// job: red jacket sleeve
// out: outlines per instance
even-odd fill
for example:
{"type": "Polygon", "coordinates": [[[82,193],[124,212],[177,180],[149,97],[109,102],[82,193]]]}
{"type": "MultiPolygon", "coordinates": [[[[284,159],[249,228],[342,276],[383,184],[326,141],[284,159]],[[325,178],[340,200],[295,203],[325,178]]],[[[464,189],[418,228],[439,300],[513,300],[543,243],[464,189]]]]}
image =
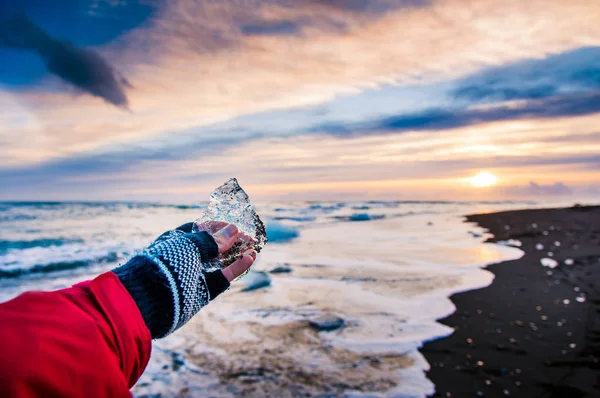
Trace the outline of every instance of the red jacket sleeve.
{"type": "Polygon", "coordinates": [[[29,292],[0,305],[0,397],[131,397],[129,390],[142,374],[150,357],[151,347],[151,336],[135,303],[114,273],[108,272],[91,281],[81,283],[70,288],[52,292],[29,292]]]}

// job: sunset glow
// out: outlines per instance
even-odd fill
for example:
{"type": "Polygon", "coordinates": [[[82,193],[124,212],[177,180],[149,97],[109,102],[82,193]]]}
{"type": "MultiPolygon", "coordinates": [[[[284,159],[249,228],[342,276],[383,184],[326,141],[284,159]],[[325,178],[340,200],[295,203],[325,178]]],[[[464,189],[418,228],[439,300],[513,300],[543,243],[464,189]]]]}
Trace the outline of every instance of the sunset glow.
{"type": "Polygon", "coordinates": [[[492,174],[486,171],[482,171],[467,180],[474,186],[477,187],[488,187],[492,186],[496,184],[498,180],[498,178],[492,174]]]}

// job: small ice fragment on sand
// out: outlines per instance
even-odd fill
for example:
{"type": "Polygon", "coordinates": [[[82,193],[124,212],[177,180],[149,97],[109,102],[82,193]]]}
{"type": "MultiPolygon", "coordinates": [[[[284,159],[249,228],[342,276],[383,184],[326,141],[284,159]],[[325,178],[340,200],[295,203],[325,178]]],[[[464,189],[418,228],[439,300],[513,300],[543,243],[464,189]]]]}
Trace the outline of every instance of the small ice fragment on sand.
{"type": "Polygon", "coordinates": [[[543,235],[546,236],[549,234],[548,231],[543,231],[543,235]]]}
{"type": "Polygon", "coordinates": [[[571,343],[570,345],[569,343],[569,347],[573,349],[576,348],[576,344],[575,343],[571,343]]]}
{"type": "Polygon", "coordinates": [[[574,287],[574,291],[579,292],[580,290],[580,288],[578,287],[574,287]]]}
{"type": "Polygon", "coordinates": [[[532,223],[531,226],[531,227],[535,229],[539,226],[535,223],[532,223]]]}
{"type": "Polygon", "coordinates": [[[576,301],[580,303],[584,303],[586,300],[587,299],[583,296],[578,296],[576,299],[576,301]]]}
{"type": "Polygon", "coordinates": [[[555,241],[554,244],[555,246],[560,247],[561,243],[559,241],[555,241]]]}
{"type": "Polygon", "coordinates": [[[556,260],[549,258],[542,258],[540,261],[541,265],[545,267],[554,268],[558,266],[558,262],[556,260]]]}
{"type": "Polygon", "coordinates": [[[554,256],[553,252],[549,252],[547,253],[548,257],[553,257],[554,256]]]}
{"type": "Polygon", "coordinates": [[[511,227],[508,225],[506,225],[504,226],[505,230],[510,230],[511,227]]]}
{"type": "Polygon", "coordinates": [[[569,305],[570,304],[570,300],[568,299],[564,299],[563,302],[565,305],[569,305]]]}
{"type": "Polygon", "coordinates": [[[564,264],[569,266],[574,264],[574,260],[572,259],[565,259],[564,262],[564,264]]]}
{"type": "Polygon", "coordinates": [[[241,291],[247,292],[270,286],[271,284],[271,280],[270,276],[263,272],[250,271],[244,280],[246,287],[241,291]]]}
{"type": "Polygon", "coordinates": [[[482,361],[478,361],[477,364],[477,366],[482,367],[484,366],[484,362],[482,361]]]}
{"type": "Polygon", "coordinates": [[[510,247],[520,247],[522,246],[522,242],[518,240],[512,239],[508,239],[510,240],[502,241],[498,241],[497,244],[510,247]]]}
{"type": "Polygon", "coordinates": [[[536,250],[540,251],[544,249],[544,245],[540,243],[537,243],[535,246],[536,250]]]}

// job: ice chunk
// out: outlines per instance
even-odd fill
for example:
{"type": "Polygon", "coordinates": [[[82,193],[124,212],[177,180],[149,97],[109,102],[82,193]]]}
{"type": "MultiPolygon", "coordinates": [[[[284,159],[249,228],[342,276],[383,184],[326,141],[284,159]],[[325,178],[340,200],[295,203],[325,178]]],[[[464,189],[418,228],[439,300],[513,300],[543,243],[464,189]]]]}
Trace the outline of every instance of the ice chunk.
{"type": "Polygon", "coordinates": [[[221,186],[215,189],[210,195],[210,202],[201,215],[196,221],[196,230],[203,230],[206,222],[213,221],[222,221],[236,225],[241,233],[252,238],[255,242],[251,243],[246,240],[239,239],[231,249],[219,256],[219,261],[212,264],[213,267],[224,267],[229,265],[235,261],[240,255],[252,245],[257,252],[260,252],[268,241],[264,225],[252,206],[246,193],[240,186],[235,178],[231,178],[221,186]]]}
{"type": "Polygon", "coordinates": [[[542,258],[540,261],[542,266],[552,268],[554,268],[558,266],[558,262],[556,260],[548,258],[542,258]]]}
{"type": "Polygon", "coordinates": [[[299,235],[298,229],[283,224],[273,220],[268,220],[266,226],[266,230],[268,238],[270,243],[277,242],[281,243],[296,239],[299,235]]]}
{"type": "Polygon", "coordinates": [[[498,241],[497,244],[505,246],[514,247],[520,247],[522,246],[522,242],[518,240],[512,239],[508,239],[510,240],[502,241],[498,241]]]}

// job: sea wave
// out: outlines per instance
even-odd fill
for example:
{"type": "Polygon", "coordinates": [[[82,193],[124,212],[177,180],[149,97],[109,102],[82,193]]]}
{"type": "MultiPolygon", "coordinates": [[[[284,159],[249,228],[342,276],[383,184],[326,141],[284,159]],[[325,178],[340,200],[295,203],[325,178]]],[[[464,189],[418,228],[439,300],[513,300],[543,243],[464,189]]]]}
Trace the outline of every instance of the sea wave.
{"type": "Polygon", "coordinates": [[[38,264],[25,268],[18,268],[0,269],[0,278],[16,278],[27,274],[44,273],[75,269],[97,264],[117,262],[120,256],[116,252],[111,252],[103,256],[93,258],[68,261],[54,262],[43,264],[38,264]]]}
{"type": "Polygon", "coordinates": [[[39,247],[44,248],[55,246],[61,246],[66,244],[83,243],[83,239],[50,238],[48,239],[41,238],[43,239],[23,240],[18,240],[14,241],[10,240],[0,240],[0,255],[6,253],[10,250],[21,250],[39,247]]]}

